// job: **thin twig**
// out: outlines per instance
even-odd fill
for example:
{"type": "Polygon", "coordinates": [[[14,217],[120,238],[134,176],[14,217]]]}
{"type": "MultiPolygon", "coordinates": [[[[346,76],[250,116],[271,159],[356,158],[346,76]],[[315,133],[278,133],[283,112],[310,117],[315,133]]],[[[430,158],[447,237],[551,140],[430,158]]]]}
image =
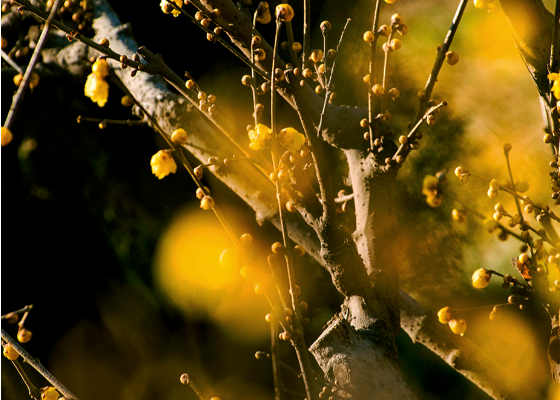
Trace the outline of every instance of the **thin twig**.
{"type": "MultiPolygon", "coordinates": [[[[504,151],[504,155],[506,159],[507,168],[509,173],[510,181],[515,191],[516,187],[512,172],[509,156],[509,151],[504,151]]],[[[520,201],[519,199],[515,198],[514,199],[518,213],[518,214],[521,218],[521,221],[524,221],[523,213],[521,208],[520,201]]]]}
{"type": "MultiPolygon", "coordinates": [[[[252,79],[251,86],[253,98],[253,112],[255,125],[255,129],[257,129],[258,122],[258,114],[256,109],[258,101],[258,95],[256,87],[256,80],[255,69],[251,67],[251,75],[252,79]]],[[[251,60],[254,60],[254,52],[253,39],[255,36],[256,31],[255,27],[257,20],[257,15],[258,11],[255,11],[253,19],[252,30],[252,35],[250,49],[251,47],[251,60]]]]}
{"type": "Polygon", "coordinates": [[[131,120],[129,119],[125,120],[103,119],[78,116],[76,120],[77,120],[78,123],[85,122],[103,123],[119,125],[130,125],[128,126],[137,125],[145,125],[145,122],[142,120],[131,120]]]}
{"type": "Polygon", "coordinates": [[[311,0],[304,0],[304,11],[303,34],[303,42],[302,69],[309,67],[310,47],[310,41],[311,9],[310,11],[311,5],[311,0]]]}
{"type": "Polygon", "coordinates": [[[375,98],[373,95],[372,89],[375,79],[374,77],[376,52],[378,37],[377,33],[379,26],[379,17],[381,5],[381,0],[376,0],[376,3],[374,17],[372,31],[375,36],[374,41],[370,45],[369,79],[367,87],[368,89],[368,119],[369,125],[370,147],[372,150],[376,133],[374,121],[375,107],[375,98]]]}
{"type": "Polygon", "coordinates": [[[27,375],[23,368],[17,359],[16,360],[12,360],[12,362],[28,389],[30,397],[36,400],[41,400],[41,393],[40,389],[35,386],[31,381],[27,375]]]}
{"type": "Polygon", "coordinates": [[[391,48],[389,46],[390,43],[394,34],[394,29],[392,29],[387,39],[385,52],[384,59],[383,69],[382,82],[383,93],[380,99],[381,106],[380,111],[382,114],[385,110],[384,109],[384,96],[387,91],[386,90],[386,86],[387,70],[389,54],[391,52],[391,48]]]}
{"type": "Polygon", "coordinates": [[[0,50],[1,52],[2,59],[3,59],[11,66],[20,74],[23,74],[23,70],[22,69],[8,54],[3,51],[5,50],[0,50]]]}
{"type": "Polygon", "coordinates": [[[273,377],[275,392],[275,400],[281,400],[282,396],[282,392],[283,386],[281,374],[281,368],[278,367],[281,363],[278,343],[279,339],[278,326],[276,316],[273,309],[272,320],[270,321],[271,341],[271,357],[273,373],[273,377]]]}
{"type": "MultiPolygon", "coordinates": [[[[416,123],[407,136],[408,139],[414,138],[415,134],[430,115],[438,109],[447,105],[448,104],[444,101],[432,107],[426,111],[422,118],[418,121],[416,123]]],[[[406,144],[401,144],[393,156],[393,159],[395,159],[404,151],[406,144]]]]}
{"type": "Polygon", "coordinates": [[[35,48],[32,56],[19,87],[14,97],[6,119],[3,125],[6,128],[10,129],[17,113],[25,92],[28,86],[34,68],[39,59],[43,47],[51,27],[51,23],[57,12],[61,0],[55,0],[44,26],[43,30],[35,48]]]}
{"type": "Polygon", "coordinates": [[[30,365],[52,384],[54,388],[69,400],[71,399],[78,400],[78,398],[74,395],[63,385],[36,359],[30,356],[28,352],[21,347],[17,341],[16,341],[10,336],[2,329],[1,334],[2,339],[14,348],[21,356],[26,363],[30,365]]]}
{"type": "Polygon", "coordinates": [[[441,68],[456,32],[465,9],[468,3],[468,0],[461,0],[454,17],[443,44],[438,53],[431,72],[425,87],[425,96],[420,99],[420,103],[414,121],[415,125],[422,117],[430,99],[441,68]]]}
{"type": "Polygon", "coordinates": [[[2,315],[1,318],[3,320],[11,318],[14,314],[15,315],[23,314],[33,309],[33,305],[27,305],[21,309],[2,315]]]}

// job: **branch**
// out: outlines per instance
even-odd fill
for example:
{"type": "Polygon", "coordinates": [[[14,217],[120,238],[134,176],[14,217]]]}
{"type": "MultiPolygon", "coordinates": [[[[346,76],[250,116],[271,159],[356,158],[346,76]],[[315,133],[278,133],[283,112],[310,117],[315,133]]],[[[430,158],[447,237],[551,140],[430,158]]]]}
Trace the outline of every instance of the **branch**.
{"type": "Polygon", "coordinates": [[[64,386],[59,382],[57,378],[52,375],[38,360],[32,357],[17,342],[2,329],[1,334],[2,339],[14,348],[16,349],[26,363],[30,365],[46,379],[64,396],[70,400],[72,399],[77,400],[79,399],[74,395],[64,386]]]}
{"type": "Polygon", "coordinates": [[[547,104],[551,105],[551,99],[548,78],[548,64],[550,60],[551,48],[551,40],[553,33],[554,17],[545,7],[542,0],[502,0],[500,3],[512,29],[516,45],[538,89],[540,96],[547,101],[547,104]]]}
{"type": "MultiPolygon", "coordinates": [[[[139,73],[134,79],[124,70],[114,71],[132,93],[155,118],[164,131],[169,132],[181,127],[189,131],[189,143],[184,147],[204,164],[210,156],[235,153],[236,149],[229,140],[217,132],[201,113],[186,104],[185,99],[169,91],[166,87],[164,80],[159,77],[139,73]]],[[[333,226],[321,233],[323,240],[334,247],[322,248],[318,236],[302,218],[294,214],[287,222],[291,239],[303,246],[309,254],[328,269],[335,285],[341,293],[360,293],[362,274],[345,273],[340,267],[341,263],[347,264],[351,259],[363,267],[354,246],[350,246],[348,236],[333,226]],[[344,253],[333,251],[341,244],[349,253],[344,253]]],[[[233,170],[225,168],[215,171],[216,176],[249,205],[255,212],[260,222],[269,221],[279,228],[277,201],[274,188],[269,179],[256,172],[253,166],[240,162],[233,170]]],[[[99,0],[96,4],[95,28],[99,37],[107,37],[111,42],[112,48],[122,54],[133,54],[138,47],[132,38],[130,30],[120,25],[118,19],[106,1],[99,0]]],[[[366,111],[347,107],[327,108],[326,130],[321,133],[333,143],[340,144],[333,129],[347,130],[347,121],[358,120],[366,116],[366,111]],[[329,124],[331,117],[333,122],[329,124]]],[[[430,322],[424,319],[422,323],[423,343],[442,358],[435,347],[444,348],[444,342],[450,338],[436,335],[430,322]]],[[[411,304],[411,299],[402,291],[400,297],[403,304],[411,304]]],[[[473,374],[466,377],[476,383],[483,373],[473,374]]],[[[486,390],[492,390],[493,385],[499,386],[500,382],[483,382],[488,386],[486,390]]],[[[302,99],[307,99],[308,89],[302,89],[302,99]]],[[[473,354],[465,353],[462,359],[466,362],[473,354]]],[[[472,371],[484,366],[473,363],[472,371]]],[[[315,97],[310,101],[318,101],[322,106],[322,99],[315,97]]],[[[422,314],[416,313],[413,317],[420,318],[422,314]]],[[[402,322],[406,329],[406,318],[402,322]]],[[[520,393],[531,393],[530,389],[520,393]]],[[[409,334],[415,334],[409,329],[409,334]]]]}
{"type": "Polygon", "coordinates": [[[498,362],[486,354],[481,348],[468,338],[454,335],[447,326],[440,323],[434,313],[429,313],[411,297],[401,290],[400,296],[401,302],[401,327],[409,335],[413,342],[419,342],[476,385],[494,399],[515,399],[519,400],[528,399],[544,399],[539,393],[535,392],[533,388],[526,384],[524,380],[508,371],[498,362]]]}

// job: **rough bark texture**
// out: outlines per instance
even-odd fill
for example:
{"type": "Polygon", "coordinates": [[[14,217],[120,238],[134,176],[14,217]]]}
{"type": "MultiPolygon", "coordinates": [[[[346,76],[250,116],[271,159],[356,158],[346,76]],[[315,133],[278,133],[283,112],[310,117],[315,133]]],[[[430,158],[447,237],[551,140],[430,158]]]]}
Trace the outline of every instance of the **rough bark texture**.
{"type": "MultiPolygon", "coordinates": [[[[394,340],[399,326],[399,298],[402,314],[400,325],[415,341],[419,341],[495,399],[540,398],[532,389],[510,380],[500,366],[468,339],[454,337],[435,317],[398,288],[397,268],[391,254],[391,231],[395,229],[393,212],[379,213],[391,209],[391,186],[394,176],[378,174],[361,148],[364,144],[357,122],[366,115],[365,109],[328,106],[326,125],[321,134],[324,141],[346,151],[356,198],[357,229],[353,239],[325,220],[320,226],[310,226],[298,215],[291,214],[288,221],[291,238],[305,247],[309,253],[329,271],[337,289],[346,296],[341,313],[334,317],[325,331],[310,348],[323,370],[330,378],[338,380],[345,397],[357,399],[406,399],[415,397],[401,377],[394,340]]],[[[128,70],[120,70],[116,62],[112,62],[117,74],[128,89],[157,120],[165,132],[181,127],[189,131],[189,143],[184,147],[203,163],[211,156],[225,157],[240,153],[238,149],[196,109],[182,97],[169,91],[162,78],[142,73],[131,79],[128,70]]],[[[279,227],[275,189],[266,174],[249,162],[241,161],[235,167],[223,168],[212,172],[254,210],[260,222],[270,221],[279,227]]],[[[108,4],[102,0],[97,0],[94,26],[99,38],[106,37],[111,43],[111,48],[121,54],[133,55],[138,49],[128,25],[122,25],[108,4]]],[[[251,34],[247,30],[248,17],[230,1],[212,1],[212,7],[221,10],[223,20],[232,21],[233,26],[223,25],[235,44],[247,54],[251,34]]],[[[546,89],[541,84],[546,51],[541,44],[533,51],[534,42],[516,33],[518,44],[540,91],[546,89]]],[[[301,95],[309,105],[312,120],[317,121],[322,102],[310,88],[305,88],[301,95]]],[[[72,51],[62,51],[52,61],[71,70],[77,61],[71,58],[72,51]]],[[[516,4],[534,4],[538,11],[540,1],[503,1],[504,11],[516,4]]],[[[515,29],[519,30],[516,14],[511,11],[510,20],[515,29]]],[[[535,13],[536,17],[549,21],[547,13],[535,13]]],[[[558,346],[557,340],[551,342],[551,355],[558,346]]],[[[267,62],[272,59],[270,46],[264,48],[268,53],[267,62]]],[[[247,145],[247,138],[239,136],[235,139],[247,145]]],[[[282,92],[291,103],[291,93],[282,92]]],[[[266,70],[271,68],[265,64],[260,66],[266,70]]],[[[556,362],[556,376],[560,375],[556,362]]]]}

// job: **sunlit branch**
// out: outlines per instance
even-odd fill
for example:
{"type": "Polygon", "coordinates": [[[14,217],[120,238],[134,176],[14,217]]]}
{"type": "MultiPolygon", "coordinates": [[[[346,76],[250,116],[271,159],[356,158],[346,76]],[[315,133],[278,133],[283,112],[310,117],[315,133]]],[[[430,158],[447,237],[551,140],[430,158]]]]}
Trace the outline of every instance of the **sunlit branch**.
{"type": "Polygon", "coordinates": [[[16,341],[10,336],[2,329],[1,334],[2,339],[14,348],[20,355],[26,363],[30,365],[46,379],[64,396],[70,400],[72,399],[77,400],[79,399],[74,395],[64,386],[59,382],[57,378],[52,375],[38,360],[30,356],[28,352],[21,347],[17,341],[16,341]]]}

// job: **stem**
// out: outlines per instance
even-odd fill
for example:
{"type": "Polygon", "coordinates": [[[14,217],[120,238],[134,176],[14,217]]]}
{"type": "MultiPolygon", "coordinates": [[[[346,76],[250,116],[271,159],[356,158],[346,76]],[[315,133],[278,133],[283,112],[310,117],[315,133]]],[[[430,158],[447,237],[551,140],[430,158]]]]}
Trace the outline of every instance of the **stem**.
{"type": "Polygon", "coordinates": [[[20,375],[22,379],[27,387],[29,392],[29,396],[36,400],[41,400],[41,393],[40,389],[33,385],[33,384],[23,369],[21,365],[17,359],[16,360],[12,360],[12,362],[14,366],[20,375]]]}
{"type": "Polygon", "coordinates": [[[559,69],[558,61],[559,51],[558,47],[559,45],[559,36],[560,14],[560,0],[556,0],[554,19],[553,31],[551,43],[551,53],[549,67],[549,73],[557,72],[559,69]]]}
{"type": "Polygon", "coordinates": [[[29,311],[33,308],[33,305],[28,305],[22,308],[22,309],[5,314],[1,316],[2,321],[3,320],[11,318],[14,314],[15,315],[23,314],[29,311]]]}
{"type": "Polygon", "coordinates": [[[276,315],[273,309],[272,316],[272,320],[270,321],[271,337],[271,357],[273,373],[273,377],[275,392],[275,400],[281,400],[282,396],[282,386],[281,369],[278,367],[281,363],[278,343],[279,339],[278,325],[276,319],[276,315]]]}
{"type": "Polygon", "coordinates": [[[374,18],[372,31],[375,36],[374,41],[370,45],[369,79],[368,88],[368,117],[369,125],[370,143],[370,147],[372,150],[376,132],[376,127],[374,123],[375,106],[374,103],[375,99],[373,95],[372,88],[374,84],[375,61],[376,55],[376,49],[378,37],[377,33],[379,26],[379,22],[380,6],[381,0],[377,0],[376,2],[374,18]]]}
{"type": "Polygon", "coordinates": [[[394,33],[394,31],[392,28],[391,32],[388,37],[384,59],[383,72],[382,80],[383,94],[380,98],[381,106],[381,111],[383,114],[384,110],[384,102],[383,98],[386,92],[386,83],[387,71],[388,59],[390,51],[389,44],[390,43],[394,33]]]}
{"type": "Polygon", "coordinates": [[[17,341],[16,341],[10,336],[2,329],[1,334],[2,339],[14,348],[20,355],[26,363],[30,365],[52,384],[53,387],[65,397],[69,400],[71,399],[78,400],[78,398],[74,395],[65,387],[36,359],[30,356],[28,352],[21,347],[17,341]]]}
{"type": "Polygon", "coordinates": [[[9,55],[2,50],[0,50],[1,52],[1,57],[20,74],[23,74],[23,71],[21,67],[16,63],[12,59],[9,55]]]}
{"type": "Polygon", "coordinates": [[[303,35],[303,52],[302,69],[309,67],[310,45],[310,34],[309,30],[310,28],[311,10],[310,12],[311,4],[311,0],[304,0],[304,12],[303,35]]]}
{"type": "MultiPolygon", "coordinates": [[[[255,129],[257,129],[258,121],[258,114],[256,108],[258,101],[258,96],[256,86],[256,80],[255,69],[251,68],[252,85],[251,86],[253,98],[253,109],[255,125],[255,129]]],[[[257,20],[257,11],[255,11],[253,20],[252,29],[252,40],[255,36],[255,31],[256,33],[255,27],[257,20]]],[[[251,61],[254,61],[254,49],[253,44],[251,39],[251,61]]]]}
{"type": "Polygon", "coordinates": [[[122,125],[126,125],[130,126],[135,125],[145,125],[145,122],[141,120],[129,120],[131,119],[123,120],[103,119],[97,118],[93,118],[78,116],[77,118],[77,122],[80,123],[83,121],[86,122],[92,122],[99,123],[104,122],[108,124],[122,125]]]}
{"type": "Polygon", "coordinates": [[[422,117],[429,101],[439,73],[445,59],[445,55],[449,49],[465,9],[468,3],[468,0],[461,0],[442,46],[438,53],[430,75],[425,87],[425,96],[420,102],[414,122],[418,122],[422,117]]]}
{"type": "MultiPolygon", "coordinates": [[[[443,101],[437,105],[428,109],[421,119],[417,121],[415,125],[412,129],[407,136],[409,139],[413,138],[416,133],[427,118],[431,114],[436,110],[444,106],[447,106],[447,103],[443,101]]],[[[393,156],[393,160],[394,159],[404,151],[405,145],[406,144],[401,144],[398,149],[393,156]]]]}
{"type": "MultiPolygon", "coordinates": [[[[514,189],[515,190],[516,190],[516,186],[514,181],[511,167],[509,157],[509,151],[505,151],[504,154],[506,160],[510,181],[514,189]]],[[[519,199],[515,198],[514,199],[517,209],[522,222],[524,221],[523,212],[522,212],[520,203],[519,199]]]]}
{"type": "Polygon", "coordinates": [[[10,129],[17,113],[25,92],[29,84],[29,81],[35,66],[39,59],[41,51],[46,41],[46,39],[50,30],[52,21],[57,12],[61,0],[55,0],[55,1],[49,14],[38,42],[34,50],[33,54],[24,74],[23,79],[15,95],[3,126],[10,129]]]}

